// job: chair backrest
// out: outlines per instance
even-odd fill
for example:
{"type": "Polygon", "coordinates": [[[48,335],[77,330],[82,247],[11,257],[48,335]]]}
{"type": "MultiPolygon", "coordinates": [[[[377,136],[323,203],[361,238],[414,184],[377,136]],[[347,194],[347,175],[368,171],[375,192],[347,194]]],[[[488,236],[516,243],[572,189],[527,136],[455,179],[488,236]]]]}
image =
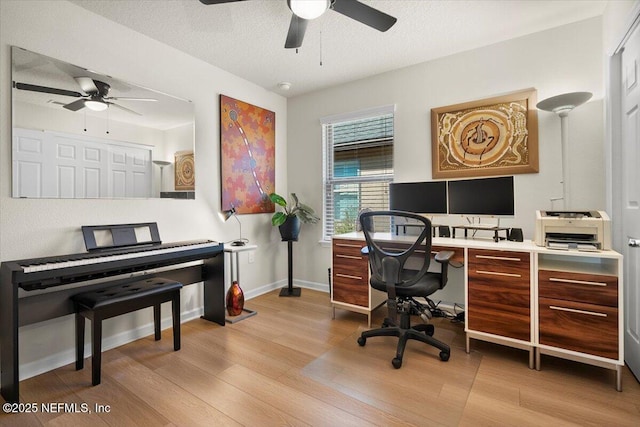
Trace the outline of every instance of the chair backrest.
{"type": "MultiPolygon", "coordinates": [[[[399,211],[375,211],[371,212],[364,212],[359,216],[368,248],[369,263],[371,271],[372,279],[383,282],[387,281],[383,274],[383,265],[389,274],[389,266],[395,271],[394,284],[398,286],[407,286],[417,282],[427,273],[430,264],[432,239],[431,226],[430,220],[414,213],[399,211]],[[406,249],[395,249],[387,240],[382,247],[375,239],[376,228],[385,230],[388,236],[389,230],[395,231],[395,224],[407,223],[407,219],[415,220],[422,226],[416,235],[406,235],[412,240],[403,240],[403,244],[411,242],[411,246],[406,249]],[[421,265],[419,269],[409,269],[416,274],[408,274],[405,265],[409,259],[416,259],[416,249],[424,244],[424,254],[420,253],[421,265]]],[[[414,226],[410,230],[416,231],[414,226]]]]}

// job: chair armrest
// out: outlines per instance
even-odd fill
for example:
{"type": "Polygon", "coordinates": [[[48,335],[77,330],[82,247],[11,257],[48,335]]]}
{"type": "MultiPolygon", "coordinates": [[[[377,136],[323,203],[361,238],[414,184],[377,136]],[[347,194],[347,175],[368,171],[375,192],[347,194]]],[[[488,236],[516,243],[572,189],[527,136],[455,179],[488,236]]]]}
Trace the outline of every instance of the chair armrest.
{"type": "Polygon", "coordinates": [[[440,251],[435,254],[434,259],[439,263],[443,264],[447,264],[449,263],[451,259],[455,254],[453,251],[440,251]]]}
{"type": "Polygon", "coordinates": [[[436,253],[434,257],[435,261],[441,264],[441,272],[440,289],[444,288],[448,281],[448,269],[451,258],[456,254],[452,251],[441,251],[436,253]]]}

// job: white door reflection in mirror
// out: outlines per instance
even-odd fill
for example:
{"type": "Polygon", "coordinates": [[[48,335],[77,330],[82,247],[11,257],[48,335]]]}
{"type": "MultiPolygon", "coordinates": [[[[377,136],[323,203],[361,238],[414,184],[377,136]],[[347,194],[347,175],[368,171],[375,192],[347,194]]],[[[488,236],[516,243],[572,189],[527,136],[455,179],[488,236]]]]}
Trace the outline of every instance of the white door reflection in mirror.
{"type": "Polygon", "coordinates": [[[13,165],[13,193],[15,197],[70,198],[123,198],[128,197],[147,198],[152,196],[152,178],[151,159],[153,147],[112,140],[103,140],[92,137],[48,131],[36,131],[28,129],[14,128],[13,165]]]}

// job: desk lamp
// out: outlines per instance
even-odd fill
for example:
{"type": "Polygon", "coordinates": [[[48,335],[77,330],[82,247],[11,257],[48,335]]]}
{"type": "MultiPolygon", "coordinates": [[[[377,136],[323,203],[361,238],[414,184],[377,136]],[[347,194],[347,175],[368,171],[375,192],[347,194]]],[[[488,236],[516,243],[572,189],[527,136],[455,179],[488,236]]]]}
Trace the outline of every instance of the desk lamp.
{"type": "Polygon", "coordinates": [[[586,102],[592,97],[592,93],[588,92],[573,92],[559,95],[548,98],[536,104],[538,109],[555,113],[560,116],[561,122],[561,142],[562,164],[563,210],[569,209],[570,188],[567,183],[569,175],[568,148],[569,141],[568,130],[568,115],[570,111],[586,102]]]}
{"type": "Polygon", "coordinates": [[[240,235],[239,239],[236,240],[231,243],[232,246],[244,246],[248,240],[242,238],[241,223],[237,215],[235,207],[234,208],[233,203],[229,209],[222,212],[224,221],[226,222],[229,218],[234,217],[238,221],[240,230],[240,235]]]}

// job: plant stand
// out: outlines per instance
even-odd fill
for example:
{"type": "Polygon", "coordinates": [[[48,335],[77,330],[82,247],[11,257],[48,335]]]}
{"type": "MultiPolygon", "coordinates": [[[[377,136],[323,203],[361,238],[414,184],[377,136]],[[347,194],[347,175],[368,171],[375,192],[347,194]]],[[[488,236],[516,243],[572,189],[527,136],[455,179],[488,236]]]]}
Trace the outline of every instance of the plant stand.
{"type": "Polygon", "coordinates": [[[279,296],[284,297],[300,297],[301,293],[301,288],[297,287],[293,287],[293,267],[292,269],[293,259],[292,255],[293,247],[293,241],[288,239],[288,287],[281,289],[279,296]]]}

